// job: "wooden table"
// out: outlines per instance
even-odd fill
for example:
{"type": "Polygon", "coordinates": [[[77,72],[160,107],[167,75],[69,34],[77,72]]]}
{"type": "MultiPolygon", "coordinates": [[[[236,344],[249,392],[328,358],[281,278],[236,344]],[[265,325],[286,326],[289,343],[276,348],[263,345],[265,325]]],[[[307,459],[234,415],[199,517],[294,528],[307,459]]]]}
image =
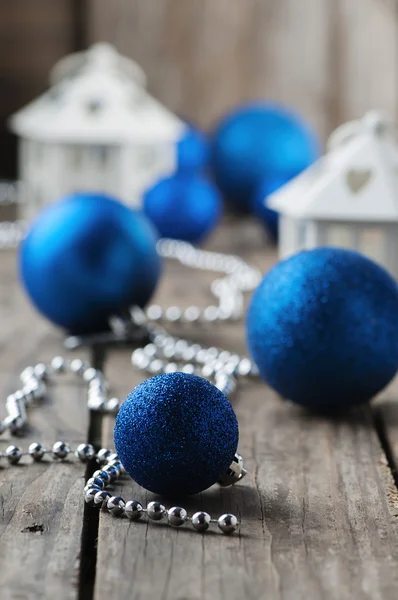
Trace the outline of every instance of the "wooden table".
{"type": "MultiPolygon", "coordinates": [[[[218,533],[198,534],[188,527],[176,530],[162,524],[132,523],[84,507],[82,492],[87,474],[85,467],[74,462],[60,464],[48,463],[0,468],[0,600],[87,599],[147,600],[241,599],[294,600],[396,600],[398,593],[398,498],[396,466],[398,455],[398,425],[397,386],[392,386],[370,407],[363,407],[336,421],[313,416],[281,400],[260,381],[242,384],[234,403],[240,425],[240,449],[250,473],[242,483],[225,491],[215,487],[185,503],[188,509],[203,509],[215,515],[230,511],[238,515],[242,522],[241,533],[228,537],[218,533]]],[[[18,375],[23,366],[45,360],[62,351],[62,334],[35,314],[25,299],[17,282],[15,254],[9,250],[1,253],[0,306],[0,382],[3,399],[18,387],[18,375]]],[[[77,443],[88,440],[112,447],[113,418],[88,415],[84,387],[67,375],[45,403],[29,410],[30,427],[24,439],[14,440],[5,433],[0,439],[0,451],[13,442],[26,448],[33,439],[48,445],[60,438],[77,443]]],[[[265,244],[260,231],[249,224],[226,223],[210,245],[220,251],[238,252],[265,270],[276,260],[273,252],[265,244]]],[[[206,303],[210,277],[194,275],[175,265],[170,265],[157,296],[160,303],[206,303]]],[[[132,370],[128,349],[109,349],[105,362],[106,374],[114,386],[113,392],[124,397],[143,377],[132,370]]],[[[196,340],[245,353],[243,325],[202,330],[196,340]]],[[[116,487],[122,496],[147,502],[154,496],[128,480],[116,487]]]]}

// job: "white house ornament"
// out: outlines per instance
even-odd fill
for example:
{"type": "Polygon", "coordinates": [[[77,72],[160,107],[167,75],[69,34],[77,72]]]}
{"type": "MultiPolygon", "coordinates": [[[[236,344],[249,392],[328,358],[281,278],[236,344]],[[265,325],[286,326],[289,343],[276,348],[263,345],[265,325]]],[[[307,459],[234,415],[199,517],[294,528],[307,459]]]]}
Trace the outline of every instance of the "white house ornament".
{"type": "Polygon", "coordinates": [[[398,145],[394,125],[380,112],[370,112],[361,120],[348,123],[338,128],[330,137],[327,153],[311,167],[267,199],[267,205],[280,212],[279,255],[284,259],[300,250],[324,246],[336,246],[357,250],[383,266],[394,276],[398,278],[398,145]]]}
{"type": "Polygon", "coordinates": [[[30,221],[43,206],[71,193],[87,191],[107,193],[117,197],[129,205],[140,205],[142,192],[159,179],[171,173],[176,166],[177,154],[176,144],[185,130],[185,124],[148,94],[145,88],[146,78],[140,67],[107,44],[96,44],[88,50],[62,59],[53,69],[50,75],[51,88],[13,116],[10,122],[11,128],[19,137],[19,177],[28,189],[23,195],[22,217],[30,221]]]}

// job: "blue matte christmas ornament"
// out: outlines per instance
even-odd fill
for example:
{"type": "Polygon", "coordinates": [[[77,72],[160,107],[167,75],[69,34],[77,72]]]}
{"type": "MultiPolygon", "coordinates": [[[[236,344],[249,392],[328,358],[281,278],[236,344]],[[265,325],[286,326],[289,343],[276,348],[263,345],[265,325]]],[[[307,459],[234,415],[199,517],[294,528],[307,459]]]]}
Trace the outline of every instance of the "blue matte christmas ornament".
{"type": "Polygon", "coordinates": [[[143,208],[146,215],[152,222],[157,229],[161,237],[167,237],[195,243],[199,243],[210,234],[219,222],[222,212],[222,201],[216,188],[206,179],[197,175],[178,174],[162,180],[144,194],[143,208]]]}
{"type": "Polygon", "coordinates": [[[287,183],[292,178],[286,176],[278,175],[276,176],[267,178],[259,185],[254,194],[252,212],[257,216],[269,233],[275,242],[278,238],[278,232],[279,216],[278,212],[267,207],[267,197],[287,183]]]}
{"type": "Polygon", "coordinates": [[[213,134],[211,152],[211,163],[217,184],[227,199],[236,209],[248,212],[251,208],[255,190],[264,179],[278,177],[288,179],[297,175],[311,164],[319,155],[318,142],[310,129],[300,117],[280,106],[273,104],[259,103],[241,107],[233,112],[223,120],[213,134]]]}
{"type": "Polygon", "coordinates": [[[209,145],[205,134],[190,124],[186,130],[183,136],[177,145],[177,171],[185,173],[194,173],[206,169],[209,161],[209,145]]]}
{"type": "Polygon", "coordinates": [[[103,195],[80,192],[50,206],[42,212],[32,226],[21,247],[20,256],[20,274],[28,295],[41,313],[56,324],[74,333],[94,332],[106,329],[109,317],[132,305],[144,306],[152,295],[161,271],[161,262],[156,250],[156,237],[151,226],[143,216],[115,200],[103,195]]]}
{"type": "Polygon", "coordinates": [[[238,423],[231,404],[224,394],[208,381],[197,376],[183,373],[171,373],[157,376],[145,381],[133,390],[122,405],[117,416],[114,435],[116,451],[124,467],[135,481],[149,491],[168,496],[181,496],[199,493],[214,484],[230,467],[238,446],[238,423]]]}
{"type": "Polygon", "coordinates": [[[340,411],[368,401],[388,384],[398,370],[398,293],[396,281],[383,269],[357,252],[336,248],[320,248],[302,252],[278,264],[266,275],[254,294],[248,311],[247,322],[248,343],[252,357],[256,363],[264,380],[285,398],[314,410],[326,412],[340,411]]]}

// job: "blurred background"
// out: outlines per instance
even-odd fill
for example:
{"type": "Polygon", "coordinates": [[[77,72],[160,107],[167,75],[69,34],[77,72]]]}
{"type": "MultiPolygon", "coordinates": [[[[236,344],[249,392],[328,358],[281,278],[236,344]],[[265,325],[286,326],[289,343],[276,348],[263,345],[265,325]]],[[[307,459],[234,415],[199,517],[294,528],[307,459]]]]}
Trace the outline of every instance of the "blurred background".
{"type": "Polygon", "coordinates": [[[345,121],[360,116],[370,108],[385,109],[393,119],[398,115],[398,5],[394,0],[175,0],[20,0],[0,0],[0,178],[16,177],[16,138],[6,129],[6,118],[48,88],[48,72],[57,61],[70,52],[82,49],[97,41],[110,41],[122,53],[136,60],[147,74],[150,92],[175,113],[209,130],[220,117],[239,104],[256,99],[271,99],[286,104],[302,115],[315,129],[323,141],[336,126],[345,121]]]}

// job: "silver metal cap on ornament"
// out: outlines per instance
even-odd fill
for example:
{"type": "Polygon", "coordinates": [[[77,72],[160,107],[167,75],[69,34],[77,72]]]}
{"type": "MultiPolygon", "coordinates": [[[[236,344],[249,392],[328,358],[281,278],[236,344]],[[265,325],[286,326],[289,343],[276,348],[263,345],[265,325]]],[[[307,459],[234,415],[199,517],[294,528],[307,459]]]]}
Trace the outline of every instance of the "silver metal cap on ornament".
{"type": "Polygon", "coordinates": [[[217,483],[222,487],[227,487],[235,484],[240,481],[246,476],[247,472],[243,465],[243,460],[242,456],[236,453],[234,459],[229,468],[227,472],[220,477],[217,483]]]}

